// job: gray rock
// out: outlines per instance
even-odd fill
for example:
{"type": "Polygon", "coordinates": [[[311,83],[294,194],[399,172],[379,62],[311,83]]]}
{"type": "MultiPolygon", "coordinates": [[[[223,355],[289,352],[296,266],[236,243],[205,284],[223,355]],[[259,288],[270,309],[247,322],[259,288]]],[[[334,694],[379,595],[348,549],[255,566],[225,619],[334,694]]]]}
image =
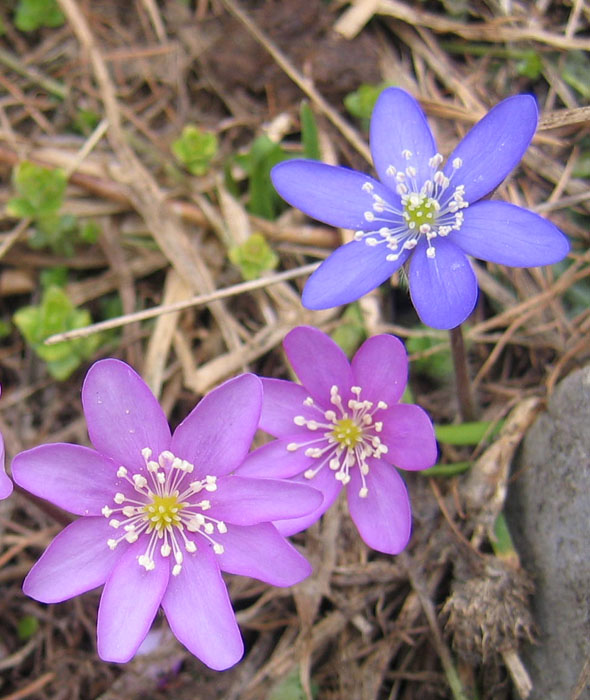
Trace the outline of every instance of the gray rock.
{"type": "MultiPolygon", "coordinates": [[[[511,531],[524,566],[535,577],[536,591],[533,600],[533,610],[538,630],[539,645],[529,647],[524,651],[523,658],[535,686],[531,700],[570,700],[585,662],[590,656],[590,366],[574,372],[559,384],[549,401],[547,412],[540,416],[527,434],[514,473],[515,479],[508,492],[507,515],[511,531]]],[[[590,699],[590,688],[585,688],[579,698],[590,699]]]]}

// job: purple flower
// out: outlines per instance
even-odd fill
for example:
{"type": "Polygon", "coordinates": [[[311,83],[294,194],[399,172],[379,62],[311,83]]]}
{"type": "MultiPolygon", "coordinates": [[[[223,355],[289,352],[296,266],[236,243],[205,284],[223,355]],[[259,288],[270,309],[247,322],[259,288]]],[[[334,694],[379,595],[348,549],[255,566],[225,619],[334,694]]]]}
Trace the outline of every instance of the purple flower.
{"type": "Polygon", "coordinates": [[[409,260],[409,288],[413,304],[424,324],[443,329],[456,327],[470,315],[477,301],[477,281],[467,255],[508,266],[523,267],[551,264],[565,258],[570,247],[565,236],[552,224],[536,214],[506,202],[481,200],[498,186],[522,158],[535,132],[538,117],[535,99],[528,95],[513,96],[496,105],[464,138],[443,165],[425,116],[415,99],[399,88],[388,88],[380,95],[372,116],[370,134],[371,150],[379,181],[356,171],[307,160],[290,160],[273,167],[271,176],[278,193],[288,202],[314,218],[331,225],[355,230],[355,240],[335,250],[310,278],[303,291],[303,304],[310,309],[322,309],[352,302],[381,284],[409,260]]]}
{"type": "Polygon", "coordinates": [[[389,335],[374,336],[362,344],[350,364],[343,352],[327,335],[312,327],[297,327],[285,337],[284,346],[287,356],[302,385],[280,379],[263,379],[264,395],[260,427],[278,439],[252,452],[239,470],[240,474],[255,476],[270,475],[312,485],[324,494],[324,502],[309,515],[275,522],[280,532],[287,535],[301,531],[317,520],[335,500],[342,487],[346,486],[350,514],[365,542],[374,549],[391,554],[399,553],[407,545],[411,528],[411,509],[405,485],[394,466],[409,470],[422,470],[433,465],[437,452],[432,424],[425,412],[418,406],[398,403],[407,382],[408,361],[404,347],[398,339],[389,335]]]}
{"type": "Polygon", "coordinates": [[[258,424],[262,398],[261,380],[252,375],[241,375],[207,394],[171,435],[165,415],[147,385],[127,364],[110,358],[92,365],[82,388],[82,401],[93,449],[69,444],[48,444],[20,453],[13,461],[14,480],[25,489],[81,517],[65,528],[54,540],[26,577],[23,588],[26,594],[44,603],[57,603],[104,584],[98,614],[98,653],[104,661],[126,662],[135,654],[161,605],[175,636],[195,655],[217,671],[234,665],[243,655],[243,645],[221,571],[255,577],[278,586],[290,586],[306,577],[312,571],[307,561],[269,523],[287,513],[291,518],[316,508],[322,497],[315,490],[291,483],[232,475],[246,456],[258,424]]]}
{"type": "MultiPolygon", "coordinates": [[[[12,482],[5,472],[5,451],[3,437],[0,432],[0,499],[7,498],[12,493],[13,487],[12,482]]],[[[1,387],[0,392],[1,394],[1,387]]]]}

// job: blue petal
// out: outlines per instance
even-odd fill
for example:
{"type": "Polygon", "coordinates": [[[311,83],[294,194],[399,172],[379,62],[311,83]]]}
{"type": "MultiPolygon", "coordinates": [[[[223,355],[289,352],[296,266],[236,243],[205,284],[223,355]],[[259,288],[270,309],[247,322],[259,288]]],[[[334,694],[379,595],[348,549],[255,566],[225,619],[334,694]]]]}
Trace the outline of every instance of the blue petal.
{"type": "Polygon", "coordinates": [[[410,94],[399,88],[390,88],[383,91],[377,101],[371,118],[370,133],[370,145],[375,168],[383,183],[395,189],[396,182],[392,176],[387,174],[388,166],[394,166],[397,170],[404,171],[410,165],[416,168],[418,189],[425,180],[431,177],[431,169],[427,162],[436,152],[436,146],[432,133],[421,108],[418,103],[410,94]],[[404,150],[410,151],[413,155],[409,160],[401,156],[404,150]]]}
{"type": "Polygon", "coordinates": [[[372,211],[373,196],[362,187],[367,184],[371,184],[373,193],[393,204],[399,203],[399,196],[372,178],[357,171],[309,160],[290,160],[276,165],[271,172],[271,178],[277,192],[291,205],[299,209],[309,216],[330,225],[355,230],[374,230],[375,224],[368,223],[364,215],[366,211],[372,211]]]}
{"type": "Polygon", "coordinates": [[[453,186],[463,184],[465,188],[464,200],[471,203],[478,200],[495,189],[520,161],[532,139],[537,126],[538,114],[535,99],[529,95],[517,95],[500,102],[469,131],[450,156],[444,169],[445,174],[449,176],[452,171],[452,163],[455,158],[459,158],[464,162],[453,178],[453,186]]]}
{"type": "Polygon", "coordinates": [[[564,258],[569,251],[569,242],[565,235],[549,221],[534,213],[509,203],[494,201],[482,201],[464,210],[464,223],[459,231],[454,231],[451,235],[452,242],[461,247],[464,252],[477,258],[500,264],[517,267],[529,267],[556,263],[564,258]]]}
{"type": "Polygon", "coordinates": [[[305,307],[312,309],[325,309],[352,302],[374,289],[391,276],[408,258],[410,251],[404,251],[398,260],[394,262],[387,261],[386,256],[390,251],[383,245],[369,246],[362,241],[352,241],[334,251],[308,279],[302,294],[302,302],[305,307]]]}
{"type": "Polygon", "coordinates": [[[423,323],[437,329],[449,329],[460,325],[472,312],[476,304],[478,289],[475,274],[465,254],[449,240],[437,238],[433,244],[437,253],[433,259],[426,255],[426,242],[422,241],[415,250],[410,263],[409,282],[412,301],[423,323]]]}

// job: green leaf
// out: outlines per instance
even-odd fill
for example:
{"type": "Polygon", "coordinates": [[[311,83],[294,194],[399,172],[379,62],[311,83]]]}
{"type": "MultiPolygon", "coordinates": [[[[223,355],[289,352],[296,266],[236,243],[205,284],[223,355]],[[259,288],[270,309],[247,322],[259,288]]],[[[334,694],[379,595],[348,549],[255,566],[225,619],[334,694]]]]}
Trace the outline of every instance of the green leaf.
{"type": "Polygon", "coordinates": [[[275,269],[279,261],[278,257],[261,233],[253,233],[242,245],[231,248],[228,253],[228,257],[233,264],[240,268],[242,276],[245,280],[251,280],[258,279],[264,271],[275,269]]]}
{"type": "MultiPolygon", "coordinates": [[[[272,690],[268,696],[267,700],[306,700],[307,696],[301,683],[300,676],[298,668],[295,668],[289,675],[272,690]]],[[[317,684],[312,683],[312,697],[315,698],[318,691],[317,684]]]]}
{"type": "Polygon", "coordinates": [[[236,161],[248,176],[248,192],[249,196],[247,207],[250,212],[254,214],[270,220],[274,220],[284,204],[272,185],[270,177],[270,170],[278,163],[288,159],[293,156],[282,149],[280,145],[271,140],[268,136],[263,135],[254,140],[249,153],[235,157],[236,161]]]}
{"type": "Polygon", "coordinates": [[[490,438],[496,436],[503,424],[503,421],[480,421],[449,425],[435,425],[435,434],[438,441],[446,444],[462,446],[478,445],[485,437],[490,438]]]}
{"type": "Polygon", "coordinates": [[[368,84],[363,84],[355,91],[346,95],[344,99],[344,105],[351,115],[364,120],[369,120],[372,114],[376,101],[383,90],[390,86],[390,83],[381,83],[376,85],[368,84]]]}
{"type": "Polygon", "coordinates": [[[90,109],[79,109],[72,123],[72,126],[74,130],[88,137],[96,127],[100,121],[100,115],[96,112],[90,109]]]}
{"type": "Polygon", "coordinates": [[[55,266],[53,267],[42,270],[40,274],[40,282],[42,287],[47,288],[52,286],[65,287],[68,281],[68,268],[64,266],[55,266]]]}
{"type": "Polygon", "coordinates": [[[28,216],[35,217],[41,217],[47,215],[56,214],[62,205],[68,178],[62,169],[48,169],[27,161],[23,161],[14,167],[12,177],[14,186],[20,197],[9,200],[6,206],[6,210],[11,216],[22,217],[28,216]]]}
{"type": "Polygon", "coordinates": [[[497,556],[504,557],[509,556],[515,553],[514,543],[510,534],[504,514],[500,513],[497,518],[494,527],[494,538],[491,543],[494,552],[497,556]]]}
{"type": "MultiPolygon", "coordinates": [[[[429,377],[439,382],[448,378],[453,375],[453,370],[452,359],[449,346],[444,344],[439,350],[418,359],[412,359],[412,370],[418,373],[429,377]]],[[[406,341],[407,353],[411,355],[425,352],[441,344],[440,339],[427,335],[409,337],[406,341]]],[[[424,330],[426,326],[419,326],[414,330],[424,330]]]]}
{"type": "Polygon", "coordinates": [[[35,634],[39,627],[39,622],[37,618],[31,615],[26,615],[19,619],[17,626],[17,633],[19,640],[26,641],[32,637],[35,634]]]}
{"type": "Polygon", "coordinates": [[[346,309],[341,318],[342,323],[331,333],[331,337],[342,349],[349,358],[367,337],[361,310],[359,304],[355,302],[349,305],[346,309]]]}
{"type": "Polygon", "coordinates": [[[17,7],[14,21],[17,28],[22,31],[33,31],[41,27],[58,27],[65,23],[65,18],[58,5],[56,0],[19,0],[17,7]]]}
{"type": "Polygon", "coordinates": [[[57,379],[64,380],[77,368],[79,364],[94,353],[103,340],[97,333],[88,337],[66,341],[52,345],[45,345],[43,340],[54,334],[90,325],[92,319],[88,311],[77,309],[61,287],[51,286],[44,290],[40,305],[20,308],[13,316],[13,321],[23,336],[38,356],[46,362],[50,374],[57,379]]]}
{"type": "Polygon", "coordinates": [[[178,161],[192,174],[196,176],[201,176],[207,173],[210,167],[211,162],[218,152],[218,140],[216,134],[209,132],[204,132],[194,125],[186,125],[183,129],[181,137],[172,143],[171,150],[178,161]]]}
{"type": "Polygon", "coordinates": [[[430,468],[417,472],[420,474],[427,477],[451,477],[466,472],[471,466],[473,462],[467,461],[461,461],[456,463],[446,464],[437,464],[430,468]]]}
{"type": "Polygon", "coordinates": [[[516,62],[516,67],[517,73],[520,75],[528,78],[534,80],[538,79],[542,72],[543,66],[540,56],[535,50],[531,49],[522,52],[522,58],[516,62]]]}
{"type": "Polygon", "coordinates": [[[579,50],[567,52],[562,74],[563,80],[576,90],[586,99],[590,99],[590,58],[587,52],[579,50]]]}
{"type": "Polygon", "coordinates": [[[319,144],[317,125],[314,114],[308,102],[303,100],[300,110],[301,132],[304,157],[315,160],[320,160],[321,156],[319,144]]]}

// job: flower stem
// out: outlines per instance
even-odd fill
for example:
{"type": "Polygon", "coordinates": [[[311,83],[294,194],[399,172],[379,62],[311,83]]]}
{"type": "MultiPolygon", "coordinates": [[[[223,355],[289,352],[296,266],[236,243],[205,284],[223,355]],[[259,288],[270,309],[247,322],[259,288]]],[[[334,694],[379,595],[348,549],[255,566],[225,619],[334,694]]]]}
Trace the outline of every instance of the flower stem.
{"type": "Polygon", "coordinates": [[[451,351],[455,373],[457,394],[459,402],[459,409],[463,422],[470,422],[476,420],[476,412],[473,401],[469,374],[462,330],[461,326],[457,326],[456,328],[450,329],[450,337],[451,351]]]}

